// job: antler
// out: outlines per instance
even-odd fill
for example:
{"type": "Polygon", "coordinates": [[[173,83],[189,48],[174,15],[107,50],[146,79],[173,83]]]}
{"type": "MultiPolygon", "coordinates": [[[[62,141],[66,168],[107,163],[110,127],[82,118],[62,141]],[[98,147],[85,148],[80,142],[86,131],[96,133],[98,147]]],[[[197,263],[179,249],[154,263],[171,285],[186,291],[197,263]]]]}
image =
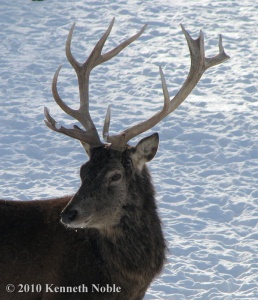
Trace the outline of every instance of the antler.
{"type": "MultiPolygon", "coordinates": [[[[46,125],[51,129],[77,139],[81,141],[87,151],[85,143],[91,148],[103,145],[100,139],[95,126],[91,118],[89,111],[89,79],[90,73],[94,67],[111,59],[140,36],[145,29],[146,25],[136,34],[105,54],[101,54],[102,50],[114,24],[114,18],[108,28],[93,50],[88,59],[82,64],[76,61],[71,52],[70,46],[75,24],[73,24],[68,36],[66,44],[66,55],[68,60],[75,70],[77,75],[79,87],[80,103],[79,110],[72,109],[65,104],[59,95],[57,89],[57,81],[61,66],[57,70],[54,76],[52,84],[52,90],[53,96],[56,102],[65,112],[79,121],[87,131],[81,129],[75,125],[73,129],[68,129],[60,125],[51,117],[47,108],[45,108],[46,125]]],[[[182,25],[181,26],[189,47],[191,59],[191,66],[188,76],[183,85],[174,98],[170,100],[165,78],[160,66],[160,73],[164,98],[164,104],[162,110],[157,113],[147,120],[131,127],[116,135],[109,136],[110,114],[110,105],[108,108],[103,129],[103,136],[105,141],[109,143],[111,148],[119,150],[123,150],[126,146],[129,140],[151,128],[176,109],[188,96],[197,84],[205,71],[209,68],[223,62],[230,58],[225,52],[222,43],[222,38],[220,34],[219,39],[219,54],[211,58],[206,58],[204,51],[204,39],[202,31],[200,31],[199,37],[194,41],[182,25]]]]}
{"type": "Polygon", "coordinates": [[[113,26],[115,18],[114,17],[105,33],[96,45],[88,58],[83,64],[80,64],[73,56],[71,52],[71,41],[75,25],[74,23],[69,33],[66,44],[66,55],[68,60],[76,72],[78,80],[80,100],[80,107],[76,110],[67,106],[61,98],[57,90],[57,79],[62,66],[59,67],[55,73],[52,83],[52,93],[55,100],[62,110],[80,122],[87,131],[83,130],[76,126],[72,129],[69,129],[59,125],[56,121],[50,114],[47,108],[44,109],[44,113],[46,118],[45,122],[48,127],[53,130],[64,134],[79,140],[84,144],[85,143],[89,144],[91,148],[103,145],[100,139],[95,126],[91,118],[89,111],[89,79],[90,73],[94,67],[109,60],[115,56],[127,46],[137,39],[143,32],[146,26],[146,25],[136,34],[125,41],[110,51],[104,54],[101,54],[103,48],[113,26]]]}
{"type": "Polygon", "coordinates": [[[191,67],[188,76],[183,85],[174,98],[170,100],[165,78],[161,67],[159,67],[164,97],[164,105],[161,111],[152,116],[151,118],[127,129],[117,135],[109,136],[108,131],[110,120],[110,108],[107,114],[105,135],[107,141],[112,144],[112,148],[123,148],[127,143],[130,140],[134,137],[146,131],[154,126],[178,107],[188,96],[197,84],[204,72],[211,67],[221,63],[230,58],[225,52],[222,43],[222,36],[219,34],[219,54],[211,58],[206,58],[204,51],[204,39],[202,31],[200,31],[199,37],[194,41],[182,25],[181,26],[189,47],[191,59],[191,67]]]}

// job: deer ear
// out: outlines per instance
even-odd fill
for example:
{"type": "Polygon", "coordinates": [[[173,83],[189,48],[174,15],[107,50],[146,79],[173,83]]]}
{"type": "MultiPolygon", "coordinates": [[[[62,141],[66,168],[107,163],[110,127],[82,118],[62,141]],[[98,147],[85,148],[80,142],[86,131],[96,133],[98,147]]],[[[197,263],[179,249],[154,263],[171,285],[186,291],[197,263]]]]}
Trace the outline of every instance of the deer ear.
{"type": "Polygon", "coordinates": [[[90,157],[90,145],[88,143],[80,141],[86,152],[89,157],[90,157]]]}
{"type": "Polygon", "coordinates": [[[159,137],[158,133],[155,133],[150,136],[142,139],[137,145],[135,148],[135,151],[132,156],[134,164],[138,169],[142,170],[143,167],[145,163],[153,159],[157,151],[159,142],[159,137]]]}

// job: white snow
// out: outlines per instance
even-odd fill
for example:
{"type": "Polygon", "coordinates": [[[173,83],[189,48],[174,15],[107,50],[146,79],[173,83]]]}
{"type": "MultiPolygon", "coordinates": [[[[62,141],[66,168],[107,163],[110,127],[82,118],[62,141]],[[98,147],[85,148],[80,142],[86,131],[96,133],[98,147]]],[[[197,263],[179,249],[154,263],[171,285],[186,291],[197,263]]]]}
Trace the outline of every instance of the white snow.
{"type": "Polygon", "coordinates": [[[83,62],[114,16],[117,20],[104,50],[111,49],[126,38],[134,34],[147,22],[147,27],[143,36],[112,60],[100,66],[93,71],[90,84],[91,112],[101,134],[107,106],[112,103],[112,113],[110,133],[119,132],[131,124],[144,120],[162,107],[163,97],[158,65],[163,68],[171,97],[178,91],[187,75],[189,66],[188,48],[179,24],[182,23],[193,37],[197,37],[201,28],[204,33],[207,56],[217,55],[219,33],[223,35],[223,44],[230,60],[207,71],[198,85],[184,103],[170,116],[151,131],[160,133],[160,146],[156,158],[149,164],[157,192],[157,201],[169,250],[167,262],[162,274],[153,282],[144,299],[195,300],[207,300],[258,299],[258,293],[258,200],[258,102],[256,98],[258,83],[258,2],[249,0],[213,1],[181,0],[141,1],[137,0],[99,1],[64,0],[60,1],[19,1],[0,0],[0,72],[1,76],[0,85],[0,194],[1,198],[23,200],[54,197],[75,192],[79,185],[79,167],[87,158],[80,143],[48,129],[44,123],[43,106],[49,107],[54,118],[69,126],[74,122],[57,107],[51,95],[51,82],[55,71],[60,64],[64,64],[59,77],[58,87],[60,95],[69,106],[79,107],[76,75],[66,60],[64,47],[68,32],[75,20],[76,25],[72,42],[72,52],[78,61],[83,62]]]}
{"type": "Polygon", "coordinates": [[[62,126],[58,123],[55,123],[55,128],[58,130],[60,130],[62,126]]]}

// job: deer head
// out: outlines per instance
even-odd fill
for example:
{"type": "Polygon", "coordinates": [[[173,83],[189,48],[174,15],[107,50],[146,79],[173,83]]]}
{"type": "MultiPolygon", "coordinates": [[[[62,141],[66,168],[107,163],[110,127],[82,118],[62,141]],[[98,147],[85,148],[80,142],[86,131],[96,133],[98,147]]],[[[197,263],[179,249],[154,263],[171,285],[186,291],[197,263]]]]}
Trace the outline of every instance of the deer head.
{"type": "Polygon", "coordinates": [[[136,147],[130,147],[123,151],[119,151],[108,147],[102,146],[93,149],[91,152],[90,160],[81,167],[80,175],[81,179],[81,186],[68,205],[62,213],[62,222],[71,227],[94,227],[100,229],[104,229],[111,228],[120,223],[122,218],[126,217],[132,220],[129,215],[134,212],[134,219],[138,209],[142,210],[146,197],[151,203],[154,192],[150,182],[147,168],[144,168],[144,163],[151,160],[155,156],[158,145],[158,134],[156,133],[140,141],[136,147]]]}
{"type": "Polygon", "coordinates": [[[50,114],[49,110],[45,108],[46,125],[51,129],[69,136],[80,141],[91,159],[81,167],[81,186],[62,213],[62,222],[71,227],[86,227],[105,228],[117,225],[125,215],[125,211],[134,210],[137,205],[144,206],[147,190],[153,191],[145,163],[149,161],[155,156],[158,146],[158,133],[143,139],[134,147],[130,147],[128,143],[131,139],[151,128],[176,109],[186,98],[197,84],[205,70],[223,62],[229,58],[223,48],[221,34],[219,38],[219,54],[211,58],[206,58],[204,51],[204,39],[202,31],[197,39],[192,39],[186,30],[181,26],[189,47],[191,58],[191,66],[188,76],[183,85],[175,96],[170,99],[163,71],[159,67],[164,98],[164,104],[162,110],[158,112],[147,120],[122,131],[115,135],[109,135],[110,113],[110,106],[108,108],[103,128],[103,137],[105,142],[101,142],[100,138],[89,112],[89,79],[90,73],[94,67],[111,59],[140,36],[146,27],[146,25],[136,34],[105,54],[102,54],[102,50],[114,24],[114,18],[107,30],[95,46],[88,59],[82,64],[76,61],[71,52],[70,47],[75,24],[71,28],[66,44],[66,57],[75,70],[78,78],[80,101],[80,106],[78,110],[72,109],[65,104],[59,95],[57,89],[57,80],[61,67],[58,68],[53,78],[52,87],[53,96],[57,104],[68,114],[80,122],[84,129],[75,126],[71,129],[60,126],[50,114]]]}

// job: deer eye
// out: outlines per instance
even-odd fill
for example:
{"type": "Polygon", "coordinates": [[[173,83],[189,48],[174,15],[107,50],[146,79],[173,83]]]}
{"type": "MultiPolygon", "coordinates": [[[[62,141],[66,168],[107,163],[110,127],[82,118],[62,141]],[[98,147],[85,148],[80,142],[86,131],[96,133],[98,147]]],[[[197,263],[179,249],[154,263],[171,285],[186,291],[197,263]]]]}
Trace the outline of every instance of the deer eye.
{"type": "Polygon", "coordinates": [[[122,175],[117,173],[118,174],[114,174],[111,178],[111,181],[115,182],[113,181],[119,181],[117,180],[121,179],[122,175]]]}
{"type": "Polygon", "coordinates": [[[125,165],[128,167],[132,165],[132,161],[131,158],[127,158],[125,162],[125,165]]]}

